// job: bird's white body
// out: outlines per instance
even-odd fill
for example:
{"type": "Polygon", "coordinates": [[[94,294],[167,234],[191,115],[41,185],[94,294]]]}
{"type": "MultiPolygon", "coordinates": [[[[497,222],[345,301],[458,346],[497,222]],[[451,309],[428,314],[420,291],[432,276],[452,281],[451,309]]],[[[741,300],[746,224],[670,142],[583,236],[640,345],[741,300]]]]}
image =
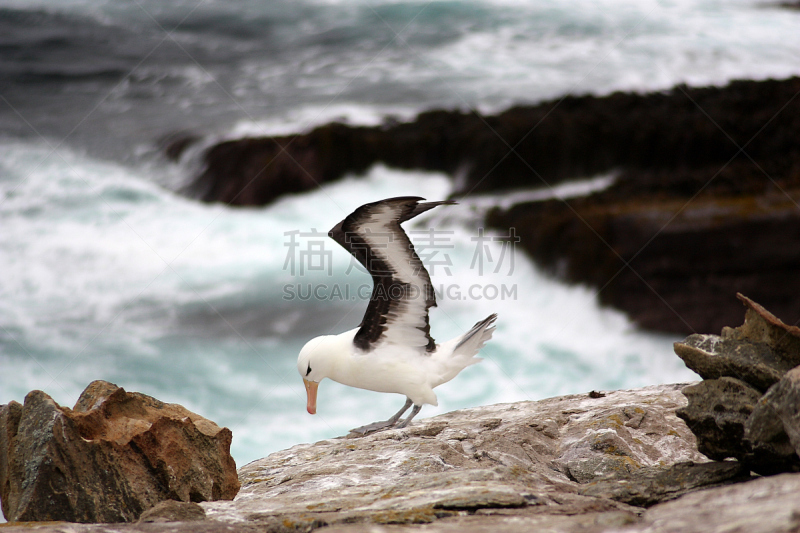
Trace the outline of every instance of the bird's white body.
{"type": "Polygon", "coordinates": [[[365,353],[354,346],[353,340],[358,328],[336,335],[321,336],[311,340],[303,348],[298,359],[298,368],[302,373],[311,357],[315,360],[312,371],[315,382],[325,377],[345,385],[378,392],[404,394],[416,405],[430,404],[436,406],[438,402],[434,388],[451,380],[465,368],[482,360],[474,356],[492,335],[493,329],[484,327],[477,329],[477,325],[470,332],[437,346],[435,351],[427,352],[423,349],[390,343],[384,343],[371,352],[365,353]]]}

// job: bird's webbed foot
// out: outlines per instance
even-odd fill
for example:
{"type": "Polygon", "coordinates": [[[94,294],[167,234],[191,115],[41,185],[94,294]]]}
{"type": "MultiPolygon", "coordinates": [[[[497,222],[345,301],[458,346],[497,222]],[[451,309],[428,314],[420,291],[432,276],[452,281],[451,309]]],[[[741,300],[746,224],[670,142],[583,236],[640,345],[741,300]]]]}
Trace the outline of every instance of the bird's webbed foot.
{"type": "MultiPolygon", "coordinates": [[[[372,433],[392,428],[394,428],[400,418],[413,404],[412,400],[407,399],[405,404],[397,413],[387,420],[385,421],[376,422],[350,430],[350,433],[362,436],[372,433]]],[[[401,428],[405,427],[412,418],[419,412],[420,407],[414,406],[411,415],[395,427],[401,428]]]]}
{"type": "Polygon", "coordinates": [[[376,422],[369,424],[356,428],[350,430],[350,433],[354,433],[361,436],[387,429],[394,427],[396,421],[390,420],[376,422]]]}

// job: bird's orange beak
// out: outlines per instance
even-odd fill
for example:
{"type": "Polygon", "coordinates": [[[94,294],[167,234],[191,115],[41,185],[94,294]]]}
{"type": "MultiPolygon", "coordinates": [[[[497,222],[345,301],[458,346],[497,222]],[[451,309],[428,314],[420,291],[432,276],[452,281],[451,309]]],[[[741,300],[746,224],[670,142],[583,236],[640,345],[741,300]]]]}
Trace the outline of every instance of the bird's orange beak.
{"type": "Polygon", "coordinates": [[[307,409],[308,413],[312,415],[316,413],[316,409],[317,391],[319,383],[310,381],[303,379],[307,394],[307,409]]]}

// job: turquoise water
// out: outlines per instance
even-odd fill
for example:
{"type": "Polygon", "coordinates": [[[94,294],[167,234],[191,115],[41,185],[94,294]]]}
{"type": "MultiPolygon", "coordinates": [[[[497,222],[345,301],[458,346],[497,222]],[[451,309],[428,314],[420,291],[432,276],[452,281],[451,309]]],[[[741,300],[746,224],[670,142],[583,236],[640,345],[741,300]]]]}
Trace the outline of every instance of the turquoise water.
{"type": "MultiPolygon", "coordinates": [[[[290,233],[324,232],[360,204],[399,194],[444,199],[452,188],[446,176],[378,167],[305,195],[288,197],[266,208],[239,209],[202,204],[175,193],[198,168],[199,149],[221,139],[243,135],[302,131],[331,119],[367,124],[409,117],[432,106],[487,111],[574,93],[663,90],[677,83],[704,84],[800,73],[800,14],[748,1],[605,1],[485,0],[466,2],[246,0],[208,1],[0,0],[0,43],[4,48],[0,82],[0,401],[21,400],[31,389],[42,389],[70,407],[90,380],[101,379],[187,407],[233,430],[233,456],[240,465],[290,445],[343,434],[352,427],[386,417],[398,408],[403,398],[350,389],[327,381],[321,385],[317,416],[308,415],[295,361],[299,348],[313,335],[341,332],[358,324],[366,304],[357,291],[370,281],[332,241],[301,235],[292,249],[290,233]],[[159,158],[158,139],[181,130],[199,135],[201,142],[175,165],[159,158]],[[325,269],[299,268],[301,251],[312,251],[324,247],[325,269]]],[[[481,210],[510,198],[482,197],[438,209],[409,230],[442,232],[448,246],[429,258],[440,306],[431,313],[432,333],[439,342],[453,337],[494,311],[500,315],[494,340],[484,349],[484,361],[438,389],[439,407],[424,407],[423,417],[462,407],[693,379],[670,348],[675,337],[639,331],[621,313],[599,308],[592,288],[566,286],[542,274],[519,250],[512,251],[497,240],[478,241],[481,210]]],[[[608,177],[586,176],[588,189],[608,184],[608,177]]]]}
{"type": "MultiPolygon", "coordinates": [[[[292,250],[290,232],[326,231],[358,205],[385,197],[414,193],[431,199],[446,198],[451,184],[444,175],[392,171],[383,166],[310,194],[286,198],[265,209],[234,209],[197,203],[160,188],[142,171],[73,154],[51,156],[48,147],[18,144],[0,148],[5,196],[1,211],[0,270],[4,271],[0,309],[0,385],[4,400],[21,400],[30,389],[44,389],[62,404],[71,405],[90,380],[101,379],[187,407],[234,430],[233,455],[241,464],[293,444],[343,434],[347,429],[392,414],[403,398],[355,390],[328,381],[321,384],[318,416],[305,413],[304,390],[294,364],[300,347],[313,335],[342,332],[359,324],[371,285],[368,276],[352,267],[348,254],[323,237],[300,237],[292,250]],[[301,258],[300,252],[321,241],[331,270],[311,270],[322,263],[301,258]]],[[[426,407],[423,416],[481,404],[539,398],[566,393],[688,379],[690,375],[671,351],[672,337],[639,332],[619,313],[598,308],[591,289],[565,286],[543,276],[520,251],[496,241],[481,241],[471,214],[477,207],[469,202],[441,208],[408,231],[435,231],[443,246],[428,260],[440,306],[431,313],[432,333],[439,342],[456,336],[493,311],[500,315],[494,340],[484,350],[485,361],[439,389],[440,407],[426,407]]],[[[413,235],[424,257],[432,255],[424,233],[413,235]]]]}

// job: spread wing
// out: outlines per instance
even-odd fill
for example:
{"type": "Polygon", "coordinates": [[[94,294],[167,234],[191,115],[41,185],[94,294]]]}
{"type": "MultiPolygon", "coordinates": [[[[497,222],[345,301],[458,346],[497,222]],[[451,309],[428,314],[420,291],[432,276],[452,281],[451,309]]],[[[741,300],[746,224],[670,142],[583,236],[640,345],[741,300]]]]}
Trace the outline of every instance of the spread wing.
{"type": "Polygon", "coordinates": [[[379,344],[385,343],[424,348],[429,352],[435,350],[436,344],[430,333],[428,309],[436,305],[435,295],[429,274],[418,257],[410,240],[399,224],[439,205],[456,203],[452,201],[426,202],[421,204],[422,197],[397,197],[363,205],[350,214],[330,231],[329,235],[353,255],[371,274],[374,286],[366,312],[354,339],[354,345],[365,351],[370,351],[379,344]]]}

